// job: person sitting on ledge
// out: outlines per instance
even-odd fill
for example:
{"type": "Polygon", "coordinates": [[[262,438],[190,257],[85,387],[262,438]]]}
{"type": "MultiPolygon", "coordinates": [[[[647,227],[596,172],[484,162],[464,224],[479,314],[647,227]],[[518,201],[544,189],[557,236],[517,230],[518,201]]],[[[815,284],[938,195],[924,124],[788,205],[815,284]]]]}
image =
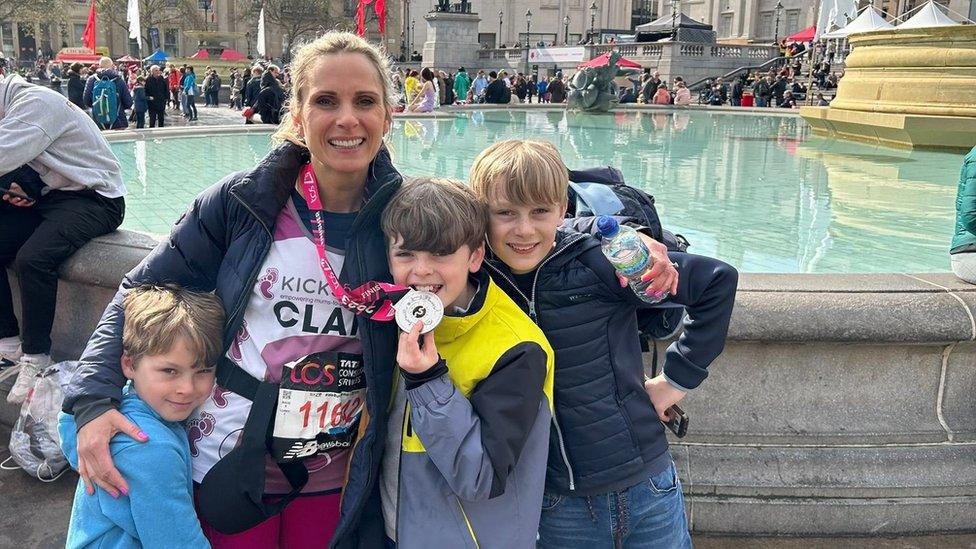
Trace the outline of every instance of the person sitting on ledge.
{"type": "Polygon", "coordinates": [[[956,216],[955,231],[951,243],[950,251],[951,267],[954,274],[961,279],[972,284],[976,284],[976,147],[974,147],[966,157],[962,169],[956,197],[956,216]]]}
{"type": "Polygon", "coordinates": [[[21,403],[33,385],[35,375],[51,363],[51,336],[57,296],[59,266],[91,239],[114,231],[123,221],[125,188],[118,162],[92,118],[60,94],[46,87],[30,84],[15,74],[6,74],[6,61],[0,56],[0,148],[0,338],[0,370],[20,364],[18,378],[8,395],[8,402],[21,403]],[[15,316],[7,266],[15,273],[19,282],[21,311],[20,326],[15,316]]]}

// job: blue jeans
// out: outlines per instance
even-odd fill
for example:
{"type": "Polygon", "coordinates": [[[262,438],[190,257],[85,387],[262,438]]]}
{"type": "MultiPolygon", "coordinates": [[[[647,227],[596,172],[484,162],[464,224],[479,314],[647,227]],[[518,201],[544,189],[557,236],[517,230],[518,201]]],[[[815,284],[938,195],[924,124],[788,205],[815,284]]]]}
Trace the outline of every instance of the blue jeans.
{"type": "Polygon", "coordinates": [[[587,497],[574,497],[549,494],[544,495],[537,547],[541,549],[609,549],[622,548],[645,549],[686,549],[692,546],[685,513],[683,496],[673,463],[668,468],[644,481],[621,491],[587,497]]]}

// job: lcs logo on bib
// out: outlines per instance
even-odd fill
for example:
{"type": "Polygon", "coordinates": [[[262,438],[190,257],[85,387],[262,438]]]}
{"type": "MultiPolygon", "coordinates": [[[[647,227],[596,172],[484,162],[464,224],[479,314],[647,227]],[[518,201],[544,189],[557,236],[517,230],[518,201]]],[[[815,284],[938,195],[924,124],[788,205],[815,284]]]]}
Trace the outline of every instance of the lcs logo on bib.
{"type": "Polygon", "coordinates": [[[316,386],[322,383],[325,385],[332,385],[335,381],[335,376],[333,372],[337,369],[335,364],[319,364],[311,361],[291,369],[290,379],[293,384],[299,385],[316,386]]]}

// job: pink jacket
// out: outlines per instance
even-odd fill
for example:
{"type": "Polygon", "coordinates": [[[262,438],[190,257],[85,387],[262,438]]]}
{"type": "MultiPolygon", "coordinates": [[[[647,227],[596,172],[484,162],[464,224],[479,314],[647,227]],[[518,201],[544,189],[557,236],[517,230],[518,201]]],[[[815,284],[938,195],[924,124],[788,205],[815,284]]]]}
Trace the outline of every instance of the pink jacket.
{"type": "Polygon", "coordinates": [[[679,87],[677,90],[674,101],[674,105],[689,105],[691,102],[691,95],[690,90],[686,87],[679,87]]]}

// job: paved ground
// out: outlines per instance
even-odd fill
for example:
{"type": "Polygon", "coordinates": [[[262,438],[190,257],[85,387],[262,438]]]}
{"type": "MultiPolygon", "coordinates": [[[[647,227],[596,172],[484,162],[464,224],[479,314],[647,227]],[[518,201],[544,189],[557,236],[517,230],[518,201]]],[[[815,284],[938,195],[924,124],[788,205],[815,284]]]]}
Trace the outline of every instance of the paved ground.
{"type": "MultiPolygon", "coordinates": [[[[29,477],[20,470],[7,471],[3,470],[0,475],[0,548],[25,549],[63,547],[71,504],[78,477],[71,470],[53,483],[43,483],[29,477]]],[[[976,534],[893,538],[807,538],[803,539],[785,538],[736,538],[701,535],[693,535],[695,547],[699,549],[923,549],[931,548],[948,549],[976,549],[976,534]]],[[[9,440],[9,428],[0,424],[0,462],[9,455],[6,445],[9,440]]]]}
{"type": "MultiPolygon", "coordinates": [[[[224,125],[244,125],[244,119],[241,115],[240,111],[236,111],[225,106],[215,108],[209,107],[204,107],[198,104],[197,106],[198,114],[198,120],[193,122],[184,119],[179,111],[168,108],[165,113],[164,123],[166,127],[173,126],[201,126],[224,125]]],[[[146,126],[148,129],[148,116],[147,114],[146,126]]],[[[129,128],[135,129],[134,123],[129,128]]],[[[257,116],[256,120],[261,119],[257,116]]]]}

